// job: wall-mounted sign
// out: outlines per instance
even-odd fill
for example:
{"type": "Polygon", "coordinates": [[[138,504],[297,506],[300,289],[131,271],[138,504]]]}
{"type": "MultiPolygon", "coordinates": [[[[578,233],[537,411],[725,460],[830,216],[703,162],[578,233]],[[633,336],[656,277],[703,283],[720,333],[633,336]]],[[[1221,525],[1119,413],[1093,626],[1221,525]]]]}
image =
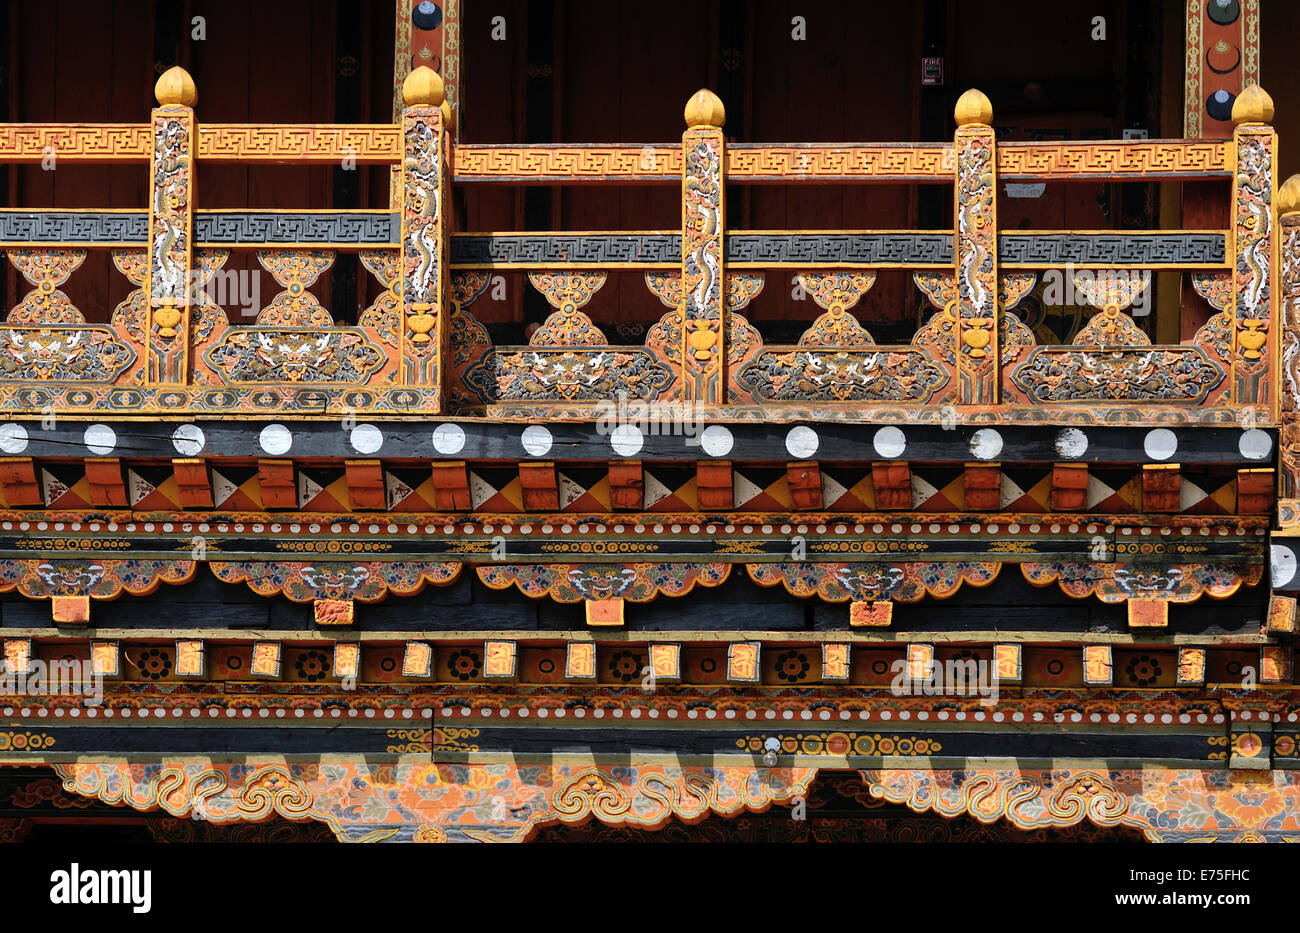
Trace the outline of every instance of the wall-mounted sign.
{"type": "Polygon", "coordinates": [[[1045,190],[1045,183],[1040,182],[1038,183],[1007,183],[1005,189],[1007,197],[1012,198],[1038,198],[1042,196],[1045,190]]]}

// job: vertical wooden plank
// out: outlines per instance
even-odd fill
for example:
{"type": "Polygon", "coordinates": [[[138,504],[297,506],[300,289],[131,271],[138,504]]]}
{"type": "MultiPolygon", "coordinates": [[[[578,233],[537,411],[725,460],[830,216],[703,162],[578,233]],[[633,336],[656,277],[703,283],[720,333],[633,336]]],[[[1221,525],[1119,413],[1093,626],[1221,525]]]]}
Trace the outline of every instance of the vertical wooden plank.
{"type": "Polygon", "coordinates": [[[447,97],[452,115],[451,124],[448,128],[454,138],[459,137],[461,90],[461,57],[460,53],[461,37],[462,0],[447,0],[443,3],[444,13],[441,41],[442,49],[442,59],[440,71],[444,78],[447,97]]]}
{"type": "Polygon", "coordinates": [[[403,109],[402,88],[406,77],[415,66],[412,59],[413,45],[412,0],[395,0],[395,23],[393,43],[393,82],[392,117],[395,122],[401,119],[403,109]]]}
{"type": "MultiPolygon", "coordinates": [[[[236,123],[249,121],[250,73],[250,0],[229,0],[204,11],[208,39],[193,46],[192,73],[197,86],[214,90],[205,94],[201,104],[203,123],[236,123]]],[[[202,201],[204,209],[233,209],[248,207],[248,168],[236,163],[204,165],[202,201]]],[[[236,268],[235,261],[241,257],[237,254],[232,256],[226,268],[236,268]]]]}
{"type": "MultiPolygon", "coordinates": [[[[11,120],[18,122],[54,121],[60,119],[56,106],[58,83],[57,27],[56,8],[51,4],[21,4],[15,5],[15,45],[19,53],[12,62],[16,75],[16,105],[11,112],[11,120]]],[[[55,172],[45,171],[41,165],[18,166],[18,195],[15,205],[46,209],[55,202],[55,172]]],[[[20,292],[24,283],[19,282],[20,292]]]]}
{"type": "MultiPolygon", "coordinates": [[[[679,106],[690,94],[702,87],[713,88],[707,63],[717,61],[719,53],[711,30],[703,28],[683,30],[673,38],[681,66],[666,71],[662,67],[662,46],[644,39],[663,27],[664,6],[622,4],[619,38],[619,101],[616,136],[619,142],[644,145],[671,138],[679,117],[679,106]]],[[[614,188],[616,216],[611,229],[672,229],[679,222],[677,205],[668,188],[633,185],[614,188]]],[[[642,275],[613,276],[601,293],[610,298],[601,320],[653,321],[662,316],[663,306],[645,287],[642,275]]],[[[702,10],[677,0],[674,15],[679,21],[702,20],[702,10]]],[[[602,82],[594,75],[588,76],[598,94],[602,82]]],[[[586,230],[580,215],[572,215],[576,226],[586,230]]],[[[562,85],[567,90],[567,78],[562,85]]]]}
{"type": "MultiPolygon", "coordinates": [[[[92,122],[104,120],[110,108],[110,83],[112,74],[113,48],[106,43],[93,41],[75,45],[62,41],[55,52],[58,69],[54,112],[42,118],[71,122],[92,122]]],[[[40,206],[92,208],[104,206],[107,169],[101,166],[73,166],[58,163],[53,173],[55,201],[40,206]]],[[[74,303],[93,320],[105,320],[108,290],[109,260],[103,251],[90,250],[86,260],[68,282],[68,291],[74,303]]],[[[57,4],[55,25],[56,38],[88,30],[111,36],[113,11],[110,3],[87,10],[68,4],[57,4]]],[[[136,119],[142,116],[147,97],[139,106],[136,119]]]]}
{"type": "MultiPolygon", "coordinates": [[[[150,66],[151,53],[149,32],[140,25],[148,21],[150,7],[142,0],[116,0],[113,7],[111,76],[109,80],[111,100],[107,116],[98,117],[114,122],[141,123],[152,97],[152,83],[157,77],[150,66]]],[[[149,177],[147,168],[141,164],[108,167],[108,198],[104,206],[141,209],[148,199],[149,177]]]]}
{"type": "MultiPolygon", "coordinates": [[[[463,10],[462,46],[463,72],[462,122],[459,139],[475,143],[515,144],[523,141],[517,129],[517,112],[522,105],[514,86],[526,69],[517,68],[516,59],[525,44],[521,29],[511,30],[510,25],[525,22],[520,0],[490,5],[468,3],[463,10]],[[507,41],[493,41],[491,21],[494,15],[504,15],[507,25],[507,41]]],[[[468,185],[454,191],[457,202],[463,204],[461,229],[472,231],[502,231],[519,229],[516,212],[522,200],[519,188],[501,185],[468,185]]],[[[472,310],[479,321],[521,321],[525,286],[506,289],[503,297],[500,289],[491,289],[480,298],[472,310]]]]}
{"type": "MultiPolygon", "coordinates": [[[[12,4],[4,14],[10,25],[10,66],[5,88],[11,105],[6,119],[17,122],[144,122],[151,98],[149,30],[151,3],[146,0],[116,0],[82,9],[73,4],[12,4]],[[104,36],[106,41],[79,43],[66,41],[66,35],[104,36]]],[[[56,151],[52,170],[39,164],[11,168],[11,205],[45,209],[61,207],[101,208],[114,206],[144,208],[148,168],[144,163],[118,166],[62,164],[56,151]]],[[[106,321],[113,307],[130,287],[112,268],[107,251],[93,249],[63,289],[91,323],[106,321]]],[[[15,275],[5,260],[6,302],[11,305],[30,287],[15,275]]]]}
{"type": "MultiPolygon", "coordinates": [[[[197,87],[208,88],[198,106],[203,123],[241,123],[250,121],[249,100],[254,91],[250,86],[250,49],[252,17],[251,0],[229,0],[223,3],[209,5],[203,10],[208,34],[205,41],[191,43],[193,74],[197,87]]],[[[202,182],[198,203],[202,209],[243,209],[251,206],[270,207],[276,203],[255,205],[249,199],[249,168],[239,163],[205,163],[200,167],[202,182]]],[[[233,250],[222,271],[237,275],[250,284],[266,282],[259,294],[269,296],[275,293],[270,278],[264,276],[252,250],[233,250]]],[[[231,324],[248,324],[258,308],[249,308],[250,316],[244,317],[233,302],[227,302],[226,311],[231,324]]]]}
{"type": "MultiPolygon", "coordinates": [[[[23,82],[23,94],[32,103],[31,114],[14,116],[15,120],[59,121],[73,122],[102,120],[108,105],[105,80],[110,71],[108,50],[102,44],[84,49],[84,55],[73,55],[69,43],[56,41],[68,31],[111,29],[111,11],[102,7],[89,11],[83,20],[74,24],[77,12],[68,5],[42,4],[48,15],[32,7],[32,19],[20,46],[19,67],[29,55],[41,54],[47,40],[50,70],[23,82]],[[33,37],[35,48],[28,49],[26,41],[32,27],[49,30],[49,36],[33,37]]],[[[28,167],[24,174],[35,184],[25,193],[25,206],[42,209],[54,207],[94,207],[102,203],[95,168],[63,163],[56,149],[53,163],[28,167]]],[[[95,310],[106,302],[107,260],[93,251],[62,288],[76,307],[95,318],[95,310]]],[[[18,298],[27,291],[29,284],[21,278],[16,280],[18,298]]]]}
{"type": "MultiPolygon", "coordinates": [[[[360,0],[336,0],[334,7],[336,28],[334,38],[334,88],[332,118],[335,123],[353,124],[362,122],[361,11],[360,0]]],[[[355,322],[363,305],[357,300],[358,274],[361,266],[356,253],[341,253],[330,271],[330,311],[336,323],[355,322]]],[[[359,205],[361,173],[357,166],[346,167],[341,164],[334,168],[331,202],[335,209],[357,209],[359,205]]]]}
{"type": "MultiPolygon", "coordinates": [[[[549,81],[537,80],[532,70],[541,63],[530,53],[529,93],[552,93],[558,102],[554,141],[578,142],[621,142],[625,106],[624,89],[633,77],[620,58],[625,50],[626,18],[630,15],[629,4],[610,5],[600,16],[591,16],[581,3],[565,3],[555,24],[554,53],[546,62],[555,72],[549,81]]],[[[615,185],[578,185],[555,188],[552,195],[560,207],[560,228],[586,231],[618,229],[625,215],[621,208],[621,190],[615,185]]],[[[603,323],[618,314],[623,293],[623,276],[615,275],[609,278],[596,299],[594,319],[603,323]]],[[[671,138],[672,131],[649,138],[671,138]]],[[[543,306],[536,306],[543,316],[548,310],[543,306]]],[[[535,313],[526,304],[530,320],[535,313]]]]}
{"type": "MultiPolygon", "coordinates": [[[[806,138],[792,130],[789,119],[790,65],[786,53],[790,43],[790,18],[787,3],[750,5],[755,22],[754,29],[755,85],[752,95],[755,101],[750,122],[749,141],[764,142],[783,142],[806,138]]],[[[780,230],[791,227],[787,211],[787,189],[783,186],[746,186],[751,208],[748,228],[780,230]]],[[[789,292],[790,276],[783,271],[783,291],[789,292]]]]}
{"type": "MultiPolygon", "coordinates": [[[[114,122],[143,123],[153,97],[152,85],[158,76],[152,65],[152,4],[146,0],[114,0],[111,42],[114,50],[110,80],[110,111],[101,118],[114,122]]],[[[147,207],[151,182],[148,162],[139,161],[124,165],[102,167],[106,177],[97,206],[141,210],[147,207]]],[[[109,251],[98,251],[107,280],[103,307],[82,308],[88,322],[108,321],[117,306],[136,286],[113,266],[109,251]]],[[[92,252],[87,262],[95,261],[96,255],[92,252]]]]}
{"type": "MultiPolygon", "coordinates": [[[[1180,270],[1167,270],[1155,274],[1156,320],[1157,324],[1156,343],[1173,344],[1194,335],[1195,331],[1182,332],[1180,297],[1182,276],[1180,270]]],[[[1167,52],[1163,53],[1156,92],[1162,104],[1153,134],[1161,138],[1175,138],[1181,126],[1181,115],[1176,108],[1182,87],[1183,65],[1181,57],[1167,52]]],[[[1176,182],[1163,182],[1156,185],[1156,195],[1159,211],[1157,221],[1160,229],[1177,229],[1180,225],[1182,186],[1176,182]]],[[[1181,49],[1183,45],[1182,18],[1177,15],[1168,15],[1175,7],[1175,0],[1165,0],[1164,9],[1159,17],[1161,29],[1161,48],[1168,50],[1181,49]]]]}
{"type": "MultiPolygon", "coordinates": [[[[244,21],[235,27],[248,35],[246,114],[241,120],[257,123],[326,123],[332,119],[334,82],[327,78],[332,72],[334,7],[305,0],[283,0],[273,4],[247,3],[244,21]]],[[[248,188],[245,206],[254,208],[293,209],[326,204],[330,196],[332,168],[327,166],[257,166],[247,170],[248,188]]],[[[328,277],[312,288],[327,307],[330,300],[328,277]]],[[[261,276],[256,263],[250,260],[248,268],[253,275],[261,276]]]]}
{"type": "MultiPolygon", "coordinates": [[[[1211,97],[1221,93],[1231,100],[1232,95],[1239,95],[1249,86],[1258,82],[1260,62],[1260,0],[1247,0],[1241,4],[1237,15],[1228,22],[1216,21],[1207,3],[1202,0],[1185,0],[1186,35],[1185,42],[1184,137],[1224,137],[1230,122],[1223,114],[1224,102],[1211,102],[1211,97]],[[1226,45],[1226,52],[1215,47],[1220,41],[1226,45]]],[[[1291,5],[1279,4],[1279,13],[1291,5]]]]}
{"type": "MultiPolygon", "coordinates": [[[[336,82],[328,78],[337,72],[337,8],[335,4],[310,3],[303,6],[311,11],[305,14],[311,23],[310,44],[307,53],[307,71],[311,81],[307,115],[292,111],[287,120],[293,122],[326,123],[335,121],[336,82]]],[[[312,206],[330,204],[333,193],[333,177],[338,168],[314,166],[305,170],[308,204],[312,206]]],[[[323,276],[317,282],[318,298],[324,307],[333,307],[333,277],[323,276]]],[[[337,255],[334,263],[360,265],[353,253],[337,255]]],[[[303,168],[295,168],[294,172],[304,172],[303,168]]]]}
{"type": "MultiPolygon", "coordinates": [[[[844,117],[837,140],[871,142],[919,139],[919,61],[921,4],[874,5],[839,4],[841,20],[835,34],[840,47],[840,101],[861,97],[878,102],[881,106],[846,107],[831,101],[821,106],[836,106],[844,117]],[[859,87],[861,36],[873,34],[897,37],[897,41],[879,43],[874,50],[870,87],[859,87]]],[[[919,185],[840,185],[843,229],[912,229],[916,227],[915,207],[919,185]]],[[[872,322],[905,322],[907,337],[915,327],[914,309],[918,298],[909,273],[883,271],[855,311],[859,318],[872,322]]],[[[795,224],[799,227],[812,226],[811,218],[795,224]]]]}
{"type": "MultiPolygon", "coordinates": [[[[826,0],[788,2],[783,23],[776,24],[784,33],[788,86],[786,100],[788,134],[783,141],[835,141],[843,139],[847,94],[842,34],[856,16],[864,12],[875,12],[874,5],[844,4],[826,0]],[[794,39],[792,21],[797,15],[805,21],[807,33],[804,39],[794,39]]],[[[787,187],[787,219],[790,229],[844,229],[844,186],[801,183],[787,187]]],[[[855,60],[861,52],[858,45],[850,53],[855,60]]],[[[797,310],[805,311],[812,302],[803,302],[797,310]]]]}
{"type": "MultiPolygon", "coordinates": [[[[862,66],[862,35],[908,36],[916,32],[918,19],[913,6],[819,3],[781,3],[746,4],[752,23],[749,35],[754,80],[745,104],[754,103],[741,140],[767,142],[813,141],[820,142],[889,141],[914,138],[912,110],[916,67],[909,55],[913,42],[892,41],[873,44],[869,69],[862,66]],[[805,17],[808,39],[796,42],[792,36],[792,17],[805,17]],[[845,100],[865,101],[863,106],[845,106],[845,100]]],[[[761,230],[851,229],[899,229],[914,226],[915,185],[827,185],[803,184],[744,186],[730,195],[741,198],[746,210],[737,216],[737,203],[729,204],[730,226],[761,230]]],[[[916,304],[908,275],[882,274],[856,312],[871,321],[911,320],[909,305],[916,304]]],[[[814,319],[820,311],[813,303],[792,297],[792,274],[773,270],[750,315],[789,321],[814,319]]],[[[738,138],[732,123],[728,122],[727,138],[738,138]]]]}
{"type": "Polygon", "coordinates": [[[452,115],[449,127],[454,135],[458,132],[460,51],[461,0],[444,0],[430,9],[420,9],[421,0],[396,0],[394,44],[393,119],[400,119],[403,101],[401,91],[405,78],[414,67],[421,65],[429,66],[443,77],[444,90],[452,115]]]}

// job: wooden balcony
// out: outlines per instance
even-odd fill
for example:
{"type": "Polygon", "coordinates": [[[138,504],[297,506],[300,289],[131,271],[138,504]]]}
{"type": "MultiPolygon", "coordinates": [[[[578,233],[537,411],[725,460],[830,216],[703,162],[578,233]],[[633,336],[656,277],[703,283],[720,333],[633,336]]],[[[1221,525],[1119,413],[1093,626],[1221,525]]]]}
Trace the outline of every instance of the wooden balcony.
{"type": "Polygon", "coordinates": [[[873,421],[1277,425],[1282,413],[1281,359],[1297,346],[1282,330],[1281,303],[1300,301],[1297,275],[1276,283],[1279,256],[1294,267],[1299,222],[1289,187],[1276,188],[1271,100],[1257,87],[1237,99],[1233,139],[998,144],[989,100],[972,90],[959,100],[952,143],[836,145],[726,145],[722,104],[706,90],[689,100],[681,143],[649,146],[601,145],[457,146],[446,131],[441,80],[425,67],[408,78],[401,126],[199,124],[193,83],[180,68],[163,75],[151,123],[135,125],[0,125],[0,159],[134,164],[151,174],[148,210],[0,211],[0,246],[31,287],[0,327],[0,408],[12,416],[217,418],[343,416],[588,420],[611,401],[697,406],[719,421],[873,421]],[[1084,179],[1123,182],[1220,180],[1231,227],[1222,230],[1080,231],[999,230],[996,214],[998,184],[1084,179]],[[447,206],[457,185],[677,185],[683,198],[681,229],[603,233],[453,231],[447,206]],[[955,221],[951,229],[763,231],[725,228],[727,185],[912,183],[952,186],[955,221]],[[200,208],[204,163],[340,163],[392,165],[390,211],[214,211],[200,208]],[[1155,271],[1178,276],[1209,304],[1209,322],[1179,344],[1155,345],[1128,313],[1155,271]],[[474,316],[474,304],[497,274],[524,273],[554,312],[523,345],[497,345],[474,316]],[[906,270],[934,310],[907,343],[878,343],[853,310],[885,269],[906,270]],[[612,273],[638,272],[667,310],[636,345],[619,345],[583,309],[612,273]],[[1095,313],[1068,345],[1045,344],[1014,312],[1046,270],[1065,270],[1095,313]],[[206,287],[234,251],[251,251],[281,287],[250,324],[236,323],[206,287]],[[804,290],[822,312],[796,341],[773,345],[745,315],[769,274],[804,290]],[[60,289],[91,250],[106,250],[135,288],[103,323],[91,323],[60,289]],[[353,325],[337,323],[309,289],[341,252],[356,252],[383,290],[353,325]]]}

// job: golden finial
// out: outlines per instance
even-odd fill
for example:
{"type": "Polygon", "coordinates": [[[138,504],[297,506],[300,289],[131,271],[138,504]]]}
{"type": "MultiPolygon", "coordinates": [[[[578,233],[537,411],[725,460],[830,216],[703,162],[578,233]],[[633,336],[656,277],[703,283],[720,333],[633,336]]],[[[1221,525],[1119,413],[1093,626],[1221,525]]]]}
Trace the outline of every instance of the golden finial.
{"type": "Polygon", "coordinates": [[[404,103],[409,106],[439,106],[445,101],[445,89],[441,77],[431,68],[421,65],[412,71],[404,81],[402,91],[404,103]]]}
{"type": "Polygon", "coordinates": [[[954,110],[954,116],[958,126],[977,124],[991,125],[993,114],[992,106],[988,97],[980,91],[972,88],[963,93],[956,103],[954,110]]]}
{"type": "Polygon", "coordinates": [[[442,127],[449,128],[452,124],[452,110],[448,100],[444,99],[440,106],[442,117],[442,127]]]}
{"type": "Polygon", "coordinates": [[[193,79],[185,69],[179,66],[173,66],[165,71],[155,84],[155,96],[160,106],[177,106],[194,107],[197,101],[197,91],[193,79]]]}
{"type": "Polygon", "coordinates": [[[1296,174],[1287,179],[1279,188],[1276,193],[1275,202],[1279,216],[1300,211],[1300,174],[1296,174]]]}
{"type": "Polygon", "coordinates": [[[725,122],[725,110],[723,104],[716,94],[706,89],[700,89],[688,101],[684,111],[685,121],[688,127],[708,126],[721,128],[725,122]]]}
{"type": "Polygon", "coordinates": [[[1239,125],[1244,123],[1263,124],[1271,123],[1274,115],[1274,104],[1270,96],[1257,84],[1245,87],[1235,100],[1232,107],[1231,118],[1234,125],[1239,125]]]}

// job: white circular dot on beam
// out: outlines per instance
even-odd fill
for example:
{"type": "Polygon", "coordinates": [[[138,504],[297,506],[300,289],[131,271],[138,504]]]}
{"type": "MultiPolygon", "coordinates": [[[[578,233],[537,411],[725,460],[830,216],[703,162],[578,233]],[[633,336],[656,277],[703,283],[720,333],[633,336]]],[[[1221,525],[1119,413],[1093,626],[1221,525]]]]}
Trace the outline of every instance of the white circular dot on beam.
{"type": "Polygon", "coordinates": [[[1164,428],[1157,428],[1148,432],[1144,439],[1144,452],[1149,459],[1160,461],[1167,460],[1174,456],[1178,448],[1177,436],[1171,431],[1164,428]]]}
{"type": "Polygon", "coordinates": [[[0,450],[9,454],[18,454],[25,450],[28,445],[28,433],[24,426],[14,423],[0,424],[0,450]]]}
{"type": "Polygon", "coordinates": [[[702,433],[700,437],[701,447],[708,456],[716,458],[723,457],[730,453],[734,445],[734,436],[728,428],[722,425],[709,425],[702,433]]]}
{"type": "Polygon", "coordinates": [[[789,454],[797,459],[807,459],[815,454],[819,445],[819,438],[816,432],[810,427],[799,425],[790,429],[785,440],[785,445],[789,454]]]}
{"type": "Polygon", "coordinates": [[[110,426],[102,424],[93,424],[86,428],[83,437],[86,446],[94,455],[105,456],[113,452],[116,446],[116,434],[110,426]]]}
{"type": "Polygon", "coordinates": [[[1297,570],[1297,558],[1295,553],[1289,546],[1274,544],[1270,549],[1271,583],[1274,589],[1284,589],[1294,580],[1297,570]]]}
{"type": "Polygon", "coordinates": [[[969,446],[971,453],[980,460],[992,460],[1000,454],[1003,448],[1003,439],[999,432],[991,428],[983,428],[975,432],[972,436],[969,446]]]}
{"type": "Polygon", "coordinates": [[[435,449],[440,455],[453,456],[462,452],[466,442],[466,435],[464,429],[459,425],[452,423],[438,425],[432,433],[432,442],[435,449]]]}
{"type": "Polygon", "coordinates": [[[205,434],[196,424],[187,423],[178,426],[171,435],[171,441],[175,450],[184,457],[194,457],[199,455],[205,447],[205,434]]]}
{"type": "Polygon", "coordinates": [[[620,424],[610,433],[610,444],[614,451],[622,457],[633,457],[642,449],[644,442],[644,437],[639,428],[630,424],[620,424]]]}
{"type": "Polygon", "coordinates": [[[1270,456],[1272,449],[1272,440],[1268,433],[1260,429],[1252,428],[1242,432],[1238,442],[1239,451],[1244,458],[1251,460],[1264,460],[1270,456]]]}
{"type": "Polygon", "coordinates": [[[902,430],[893,426],[885,426],[876,431],[873,438],[873,445],[878,455],[886,459],[896,459],[902,455],[906,447],[906,436],[902,430]]]}
{"type": "Polygon", "coordinates": [[[521,437],[521,444],[526,453],[534,457],[544,456],[551,448],[553,441],[552,434],[546,427],[539,425],[530,425],[523,430],[521,437]]]}
{"type": "Polygon", "coordinates": [[[265,426],[259,434],[259,444],[265,453],[275,456],[283,455],[289,451],[293,442],[293,436],[289,429],[283,425],[277,423],[265,426]]]}
{"type": "Polygon", "coordinates": [[[1087,436],[1082,430],[1075,428],[1067,428],[1058,432],[1055,441],[1055,448],[1059,456],[1064,459],[1078,459],[1086,453],[1089,443],[1087,436]]]}
{"type": "Polygon", "coordinates": [[[355,426],[349,434],[349,441],[354,449],[363,454],[372,454],[376,452],[382,447],[384,440],[382,432],[374,424],[364,423],[355,426]]]}

